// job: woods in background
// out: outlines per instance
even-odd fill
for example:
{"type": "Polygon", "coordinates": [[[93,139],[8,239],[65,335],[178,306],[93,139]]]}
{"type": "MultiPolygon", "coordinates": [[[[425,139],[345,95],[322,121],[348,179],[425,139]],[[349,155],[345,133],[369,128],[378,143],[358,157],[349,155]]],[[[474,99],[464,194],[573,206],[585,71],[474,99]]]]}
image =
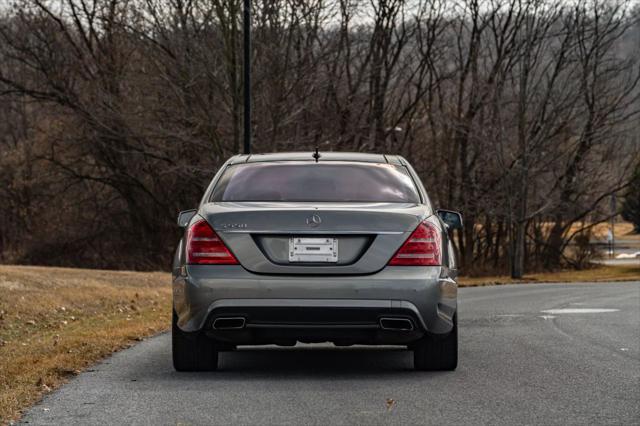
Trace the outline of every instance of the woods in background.
{"type": "MultiPolygon", "coordinates": [[[[463,211],[467,228],[454,236],[466,272],[509,272],[517,278],[527,269],[580,266],[567,247],[593,224],[611,217],[610,196],[627,192],[633,170],[640,162],[640,6],[624,0],[559,2],[542,0],[378,0],[254,0],[253,5],[253,112],[254,152],[325,150],[399,153],[409,159],[420,174],[436,206],[463,211]]],[[[193,208],[221,162],[241,150],[242,126],[241,0],[20,0],[0,9],[0,261],[138,269],[168,268],[179,233],[174,221],[178,210],[193,208]]]]}

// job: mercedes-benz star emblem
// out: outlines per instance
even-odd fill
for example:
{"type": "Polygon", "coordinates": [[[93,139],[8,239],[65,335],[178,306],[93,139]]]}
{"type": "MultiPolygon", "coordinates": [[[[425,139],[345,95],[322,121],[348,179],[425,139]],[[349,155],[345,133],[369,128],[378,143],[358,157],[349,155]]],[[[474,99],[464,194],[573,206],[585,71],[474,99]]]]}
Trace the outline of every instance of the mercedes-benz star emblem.
{"type": "Polygon", "coordinates": [[[308,225],[312,227],[317,227],[322,221],[321,217],[319,215],[315,214],[306,219],[307,226],[308,225]]]}

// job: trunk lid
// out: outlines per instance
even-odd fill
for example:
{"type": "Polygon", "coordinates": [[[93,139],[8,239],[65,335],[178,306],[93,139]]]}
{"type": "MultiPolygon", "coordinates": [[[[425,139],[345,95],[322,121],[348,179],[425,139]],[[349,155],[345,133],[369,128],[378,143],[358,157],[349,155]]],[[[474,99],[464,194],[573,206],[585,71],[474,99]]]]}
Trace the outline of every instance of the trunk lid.
{"type": "Polygon", "coordinates": [[[388,203],[323,203],[281,202],[217,202],[204,205],[200,213],[211,225],[245,269],[256,273],[273,274],[366,274],[376,272],[383,268],[421,220],[430,214],[426,206],[418,204],[388,203]],[[308,250],[307,254],[318,254],[319,256],[292,256],[295,250],[308,250]],[[334,248],[337,254],[331,257],[334,248]]]}

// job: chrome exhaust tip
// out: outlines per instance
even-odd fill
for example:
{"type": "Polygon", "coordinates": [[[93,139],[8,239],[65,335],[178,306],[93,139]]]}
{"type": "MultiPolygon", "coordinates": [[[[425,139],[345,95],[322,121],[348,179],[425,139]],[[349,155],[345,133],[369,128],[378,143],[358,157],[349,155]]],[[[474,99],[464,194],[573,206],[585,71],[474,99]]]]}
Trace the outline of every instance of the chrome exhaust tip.
{"type": "Polygon", "coordinates": [[[222,330],[241,329],[245,327],[245,317],[221,317],[217,318],[213,321],[212,328],[218,330],[222,330]]]}
{"type": "Polygon", "coordinates": [[[379,322],[381,329],[385,330],[394,331],[411,331],[414,329],[413,324],[411,320],[406,318],[380,318],[379,322]]]}

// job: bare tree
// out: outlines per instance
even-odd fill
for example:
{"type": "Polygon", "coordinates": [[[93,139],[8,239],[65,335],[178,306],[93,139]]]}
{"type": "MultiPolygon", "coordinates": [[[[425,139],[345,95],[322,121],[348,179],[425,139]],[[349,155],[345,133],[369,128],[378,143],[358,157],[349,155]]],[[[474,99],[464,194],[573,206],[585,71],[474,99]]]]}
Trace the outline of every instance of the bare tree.
{"type": "MultiPolygon", "coordinates": [[[[391,152],[407,156],[423,178],[436,205],[463,210],[468,226],[454,237],[464,268],[471,272],[504,271],[520,278],[530,268],[555,268],[576,263],[567,250],[577,236],[611,215],[606,201],[629,185],[630,167],[640,161],[638,114],[640,108],[638,7],[627,0],[581,0],[565,5],[548,0],[369,0],[254,0],[252,52],[255,152],[310,149],[391,152]]],[[[142,268],[167,267],[175,242],[174,213],[195,204],[220,163],[241,149],[240,0],[16,0],[13,7],[0,9],[0,257],[9,261],[142,268]]]]}

